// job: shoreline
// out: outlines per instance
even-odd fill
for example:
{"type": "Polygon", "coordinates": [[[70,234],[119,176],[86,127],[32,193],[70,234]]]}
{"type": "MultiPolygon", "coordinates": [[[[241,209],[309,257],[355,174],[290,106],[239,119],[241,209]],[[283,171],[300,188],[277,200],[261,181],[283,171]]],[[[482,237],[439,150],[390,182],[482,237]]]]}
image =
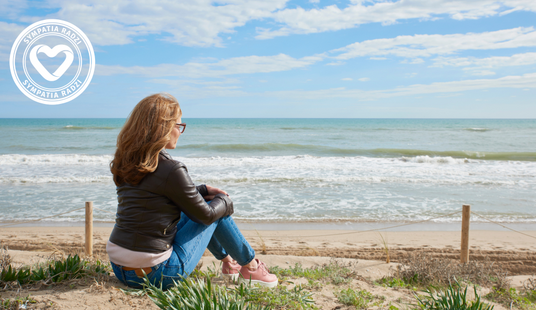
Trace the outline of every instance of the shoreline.
{"type": "MultiPolygon", "coordinates": [[[[445,258],[459,260],[461,244],[461,231],[371,231],[323,230],[313,228],[308,230],[258,230],[251,229],[240,229],[245,237],[257,254],[310,257],[311,256],[373,260],[385,260],[385,243],[389,250],[391,261],[395,262],[415,254],[422,253],[434,258],[445,258]]],[[[472,230],[469,234],[469,244],[470,260],[479,261],[491,260],[498,263],[513,275],[536,274],[536,228],[521,234],[513,231],[481,230],[472,230]]],[[[32,227],[0,227],[0,238],[2,245],[11,250],[42,253],[84,254],[85,242],[85,227],[81,226],[50,227],[34,226],[32,227]]],[[[113,227],[93,227],[93,257],[107,261],[106,245],[113,227]]],[[[210,253],[206,250],[205,255],[211,257],[210,253]]]]}
{"type": "MultiPolygon", "coordinates": [[[[416,232],[427,231],[446,232],[461,231],[461,222],[440,223],[432,222],[378,222],[351,222],[347,221],[297,222],[284,221],[278,222],[254,222],[239,220],[235,220],[238,226],[242,230],[275,231],[281,230],[288,231],[321,230],[323,231],[330,230],[353,231],[370,231],[401,232],[416,232]]],[[[86,223],[82,221],[72,222],[40,222],[39,221],[26,223],[6,222],[0,222],[0,230],[4,228],[50,227],[48,228],[61,227],[84,227],[86,223]]],[[[472,222],[470,224],[470,231],[511,231],[497,224],[486,222],[472,222]]],[[[499,223],[514,230],[523,231],[536,231],[536,223],[499,223]]],[[[93,227],[112,228],[115,222],[108,221],[104,222],[94,221],[93,227]]],[[[536,239],[536,234],[533,235],[536,239]]]]}

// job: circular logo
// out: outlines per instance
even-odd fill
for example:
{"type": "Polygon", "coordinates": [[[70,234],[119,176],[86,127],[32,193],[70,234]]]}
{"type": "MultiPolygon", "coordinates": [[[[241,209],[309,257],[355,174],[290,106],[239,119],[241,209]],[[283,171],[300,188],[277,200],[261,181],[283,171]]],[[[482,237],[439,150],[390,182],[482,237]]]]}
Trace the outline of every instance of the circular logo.
{"type": "Polygon", "coordinates": [[[49,19],[33,23],[20,33],[13,45],[10,56],[10,68],[13,79],[19,90],[29,98],[37,102],[50,105],[55,105],[68,102],[79,96],[87,87],[92,79],[95,67],[94,50],[87,36],[78,28],[72,24],[65,21],[53,19],[49,19]]]}

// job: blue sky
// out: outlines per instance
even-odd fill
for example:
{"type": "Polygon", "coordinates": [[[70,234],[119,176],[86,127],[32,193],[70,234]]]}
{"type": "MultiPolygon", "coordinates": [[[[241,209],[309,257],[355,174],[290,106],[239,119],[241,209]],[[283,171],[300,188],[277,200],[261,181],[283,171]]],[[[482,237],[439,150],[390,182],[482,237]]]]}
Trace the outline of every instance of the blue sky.
{"type": "Polygon", "coordinates": [[[86,1],[60,0],[48,1],[0,0],[0,117],[126,117],[136,103],[148,94],[167,91],[178,98],[185,117],[276,117],[429,118],[536,118],[536,0],[476,0],[446,1],[434,0],[386,1],[287,1],[283,0],[223,1],[86,1]],[[68,103],[50,106],[34,102],[23,95],[12,80],[9,68],[9,54],[13,43],[20,32],[32,23],[49,18],[66,20],[84,31],[93,44],[97,64],[92,82],[82,95],[68,103]]]}

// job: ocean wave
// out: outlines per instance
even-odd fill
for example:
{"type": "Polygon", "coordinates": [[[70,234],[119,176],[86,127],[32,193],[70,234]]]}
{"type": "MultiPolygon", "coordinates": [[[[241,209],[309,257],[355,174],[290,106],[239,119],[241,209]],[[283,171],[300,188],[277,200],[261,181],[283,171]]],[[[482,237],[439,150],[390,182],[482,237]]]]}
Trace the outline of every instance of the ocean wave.
{"type": "MultiPolygon", "coordinates": [[[[373,176],[307,176],[303,177],[299,176],[290,177],[274,176],[259,177],[238,175],[236,176],[224,176],[220,174],[208,175],[196,175],[196,183],[217,183],[229,185],[253,185],[262,184],[270,186],[279,186],[304,188],[342,186],[349,186],[359,184],[373,184],[386,183],[409,184],[440,185],[458,185],[481,186],[513,186],[524,187],[526,184],[522,182],[513,180],[503,180],[493,179],[487,180],[477,179],[437,178],[433,177],[373,176]]],[[[45,175],[33,176],[4,176],[0,177],[0,184],[42,184],[49,183],[53,184],[58,183],[108,183],[113,181],[111,175],[79,176],[49,176],[45,175]]]]}
{"type": "Polygon", "coordinates": [[[409,157],[402,157],[398,160],[405,162],[423,163],[436,164],[464,164],[472,162],[466,158],[457,158],[446,156],[448,157],[441,157],[443,156],[435,157],[431,157],[427,155],[423,156],[409,157]]]}
{"type": "Polygon", "coordinates": [[[118,127],[100,126],[83,126],[65,125],[67,126],[61,127],[61,129],[66,130],[108,130],[118,129],[118,127]]]}
{"type": "Polygon", "coordinates": [[[105,145],[87,146],[57,146],[47,145],[43,146],[29,145],[10,145],[6,147],[9,149],[14,150],[18,152],[22,152],[27,151],[34,153],[39,152],[76,152],[80,154],[89,153],[93,152],[97,149],[104,150],[109,149],[112,153],[115,148],[115,144],[103,144],[105,145]]]}
{"type": "Polygon", "coordinates": [[[0,165],[105,165],[109,164],[112,159],[112,155],[90,155],[68,154],[52,154],[34,155],[12,154],[8,154],[4,155],[0,155],[0,165]]]}
{"type": "Polygon", "coordinates": [[[180,149],[189,150],[196,150],[211,151],[223,153],[235,153],[242,154],[262,152],[263,153],[283,153],[280,155],[286,155],[289,153],[298,153],[316,156],[356,156],[379,157],[417,157],[421,156],[436,157],[449,157],[466,159],[516,161],[536,161],[536,152],[497,152],[475,151],[438,151],[414,149],[390,149],[386,148],[370,149],[366,149],[336,148],[327,146],[315,145],[308,145],[288,143],[262,143],[260,144],[193,144],[180,146],[180,149]]]}
{"type": "Polygon", "coordinates": [[[474,128],[465,128],[464,130],[468,131],[477,132],[484,132],[491,131],[491,129],[487,128],[481,128],[478,127],[474,128]]]}
{"type": "Polygon", "coordinates": [[[330,176],[326,177],[246,177],[242,176],[232,177],[221,177],[223,176],[207,177],[203,176],[197,180],[202,183],[222,183],[227,185],[244,183],[247,184],[288,184],[284,186],[289,186],[302,188],[307,187],[316,187],[324,185],[335,186],[363,183],[373,184],[382,183],[414,184],[455,185],[468,185],[491,186],[512,186],[516,185],[521,186],[521,183],[511,180],[475,180],[467,179],[429,178],[381,176],[348,176],[334,177],[330,176]]]}
{"type": "Polygon", "coordinates": [[[285,130],[318,130],[318,128],[316,127],[281,127],[278,129],[285,130]]]}
{"type": "Polygon", "coordinates": [[[37,177],[0,177],[0,184],[29,184],[68,183],[106,183],[113,182],[111,174],[110,176],[81,177],[75,176],[49,177],[43,177],[45,176],[37,177]]]}

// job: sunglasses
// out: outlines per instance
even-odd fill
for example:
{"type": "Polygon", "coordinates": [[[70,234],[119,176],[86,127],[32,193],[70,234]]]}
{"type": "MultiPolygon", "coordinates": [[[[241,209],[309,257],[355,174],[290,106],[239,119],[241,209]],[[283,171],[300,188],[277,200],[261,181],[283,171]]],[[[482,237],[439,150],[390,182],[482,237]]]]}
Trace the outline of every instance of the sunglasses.
{"type": "Polygon", "coordinates": [[[186,127],[186,123],[176,123],[177,126],[179,126],[179,132],[182,133],[184,132],[186,127]]]}

